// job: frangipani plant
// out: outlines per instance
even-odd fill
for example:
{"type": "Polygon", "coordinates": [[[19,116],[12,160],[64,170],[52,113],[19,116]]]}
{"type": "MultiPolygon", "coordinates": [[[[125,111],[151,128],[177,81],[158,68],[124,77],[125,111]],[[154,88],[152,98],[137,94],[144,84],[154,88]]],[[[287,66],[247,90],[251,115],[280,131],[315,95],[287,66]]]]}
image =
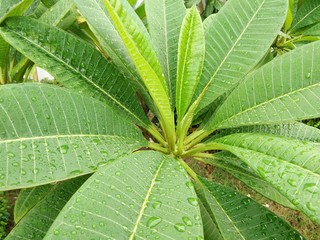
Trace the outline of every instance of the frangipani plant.
{"type": "MultiPolygon", "coordinates": [[[[218,13],[209,17],[203,23],[195,5],[187,10],[181,0],[145,1],[147,29],[127,0],[75,0],[68,8],[76,7],[89,28],[75,30],[67,27],[73,34],[56,27],[65,15],[53,23],[31,17],[6,17],[14,15],[10,9],[4,15],[0,31],[3,41],[19,51],[31,61],[50,72],[60,85],[33,83],[5,84],[0,87],[0,187],[2,191],[23,188],[15,205],[15,227],[6,238],[49,239],[304,239],[301,235],[286,222],[258,203],[234,190],[200,176],[186,163],[186,159],[203,162],[225,170],[265,196],[285,206],[302,211],[316,223],[320,223],[319,154],[320,131],[298,121],[320,117],[320,104],[315,104],[320,98],[320,43],[315,42],[296,49],[265,64],[261,61],[283,27],[288,6],[287,1],[245,1],[229,0],[218,13]],[[148,108],[155,117],[150,121],[146,114],[148,108]]],[[[64,1],[60,0],[49,9],[61,7],[64,1]]]]}

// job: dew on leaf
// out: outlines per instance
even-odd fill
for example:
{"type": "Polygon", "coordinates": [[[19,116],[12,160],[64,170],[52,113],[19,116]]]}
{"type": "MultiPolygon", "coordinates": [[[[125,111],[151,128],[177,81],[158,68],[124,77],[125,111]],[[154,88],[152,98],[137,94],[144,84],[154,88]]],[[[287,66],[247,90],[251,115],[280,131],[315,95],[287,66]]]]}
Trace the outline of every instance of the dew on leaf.
{"type": "Polygon", "coordinates": [[[195,198],[189,198],[187,199],[190,204],[194,206],[198,206],[198,200],[195,198]]]}
{"type": "Polygon", "coordinates": [[[158,225],[162,220],[160,217],[153,216],[149,218],[147,222],[147,227],[152,228],[158,225]]]}
{"type": "Polygon", "coordinates": [[[188,226],[192,226],[192,223],[189,217],[185,216],[182,218],[182,219],[184,223],[188,226]]]}
{"type": "Polygon", "coordinates": [[[175,224],[174,228],[179,232],[185,232],[186,230],[186,228],[184,224],[178,223],[179,224],[175,224]]]}
{"type": "Polygon", "coordinates": [[[69,146],[67,145],[62,145],[56,149],[58,150],[57,151],[61,153],[62,154],[66,154],[68,152],[69,148],[69,146]]]}
{"type": "Polygon", "coordinates": [[[153,203],[152,206],[154,209],[157,209],[161,207],[162,203],[163,202],[157,201],[153,203]]]}
{"type": "Polygon", "coordinates": [[[292,187],[296,187],[297,186],[297,182],[293,179],[288,179],[287,181],[292,187]]]}

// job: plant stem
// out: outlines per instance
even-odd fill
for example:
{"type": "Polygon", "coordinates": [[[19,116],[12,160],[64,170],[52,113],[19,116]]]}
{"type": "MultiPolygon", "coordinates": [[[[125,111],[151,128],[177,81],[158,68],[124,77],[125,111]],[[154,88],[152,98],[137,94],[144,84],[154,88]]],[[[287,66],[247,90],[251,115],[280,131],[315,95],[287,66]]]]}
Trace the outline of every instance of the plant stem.
{"type": "Polygon", "coordinates": [[[154,125],[149,125],[151,126],[147,126],[149,127],[145,129],[160,143],[164,146],[166,146],[166,142],[164,138],[161,134],[156,128],[154,125]]]}
{"type": "Polygon", "coordinates": [[[213,142],[214,143],[203,144],[199,144],[194,148],[187,151],[183,154],[184,157],[189,156],[193,156],[205,151],[214,150],[223,150],[225,149],[221,144],[213,142]]]}
{"type": "Polygon", "coordinates": [[[168,153],[169,153],[168,149],[157,143],[155,143],[149,142],[148,145],[149,148],[154,150],[162,152],[167,154],[168,153]]]}
{"type": "Polygon", "coordinates": [[[177,158],[177,159],[183,167],[187,172],[196,182],[200,182],[197,175],[188,165],[183,159],[179,158],[177,158]]]}

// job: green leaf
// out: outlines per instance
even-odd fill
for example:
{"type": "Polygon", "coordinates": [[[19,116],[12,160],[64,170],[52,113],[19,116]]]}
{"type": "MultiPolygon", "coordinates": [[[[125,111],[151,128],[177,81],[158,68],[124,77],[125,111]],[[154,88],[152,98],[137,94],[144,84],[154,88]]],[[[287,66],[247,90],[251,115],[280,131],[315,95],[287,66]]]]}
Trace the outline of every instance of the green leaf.
{"type": "Polygon", "coordinates": [[[20,191],[19,195],[15,203],[14,210],[14,220],[16,224],[36,205],[56,186],[53,184],[48,184],[46,185],[42,185],[37,187],[24,189],[20,191]]]}
{"type": "Polygon", "coordinates": [[[108,61],[92,46],[64,31],[36,20],[24,17],[16,17],[6,21],[6,27],[0,29],[2,36],[13,46],[33,61],[39,66],[47,70],[64,86],[106,102],[114,108],[120,114],[125,117],[130,119],[135,123],[141,126],[146,126],[150,124],[141,107],[135,93],[129,83],[113,64],[108,61]]]}
{"type": "Polygon", "coordinates": [[[312,144],[293,139],[289,139],[268,135],[249,133],[240,133],[227,136],[215,141],[219,143],[227,150],[231,152],[238,157],[250,167],[255,173],[268,182],[287,198],[299,209],[316,222],[320,224],[320,170],[319,166],[320,162],[320,149],[312,144]]]}
{"type": "Polygon", "coordinates": [[[175,137],[174,133],[175,129],[173,112],[171,108],[166,82],[159,62],[155,52],[150,43],[138,26],[125,10],[120,0],[104,0],[105,5],[122,40],[136,68],[139,73],[155,104],[160,113],[159,119],[162,126],[171,149],[174,148],[175,137]]]}
{"type": "Polygon", "coordinates": [[[202,69],[205,51],[204,34],[201,18],[195,6],[188,11],[188,12],[183,21],[180,34],[179,41],[178,58],[176,92],[176,104],[178,125],[182,119],[188,108],[192,99],[195,89],[199,81],[202,69]]]}
{"type": "Polygon", "coordinates": [[[64,239],[90,238],[137,239],[189,239],[202,239],[203,233],[199,207],[193,185],[186,173],[178,161],[171,157],[157,152],[149,151],[135,153],[125,158],[118,159],[98,171],[77,191],[62,211],[50,229],[45,239],[57,238],[64,239]]]}
{"type": "Polygon", "coordinates": [[[205,142],[210,142],[215,139],[228,135],[236,133],[243,133],[247,132],[254,133],[254,132],[271,134],[285,137],[290,138],[295,138],[300,140],[320,143],[320,129],[304,124],[300,122],[293,122],[291,123],[284,123],[273,125],[258,125],[238,127],[238,128],[223,129],[216,134],[211,138],[205,142]]]}
{"type": "Polygon", "coordinates": [[[145,145],[146,142],[138,129],[128,122],[116,115],[113,110],[97,100],[79,95],[69,90],[46,84],[9,84],[0,86],[0,189],[4,190],[36,186],[70,178],[95,171],[98,165],[110,160],[129,153],[145,145]]]}
{"type": "Polygon", "coordinates": [[[300,30],[304,27],[320,22],[320,1],[318,0],[313,0],[311,1],[305,1],[298,10],[294,19],[293,20],[290,31],[292,33],[298,32],[300,30]]]}
{"type": "Polygon", "coordinates": [[[7,69],[8,71],[8,58],[10,46],[0,35],[0,85],[5,83],[7,82],[8,74],[7,69]]]}
{"type": "Polygon", "coordinates": [[[213,18],[210,25],[205,31],[206,47],[206,54],[203,69],[202,76],[198,85],[195,96],[203,99],[198,107],[198,111],[204,108],[225,92],[234,87],[240,80],[244,76],[255,66],[264,55],[274,40],[281,28],[283,24],[287,10],[287,0],[271,0],[252,1],[246,0],[241,1],[235,0],[229,0],[219,12],[213,18]]]}
{"type": "Polygon", "coordinates": [[[178,49],[179,35],[181,27],[182,22],[186,12],[186,9],[182,1],[172,0],[162,0],[158,1],[150,0],[146,0],[145,5],[148,23],[148,27],[153,45],[158,57],[164,73],[168,88],[170,100],[173,107],[174,106],[177,69],[177,61],[178,49]]]}
{"type": "Polygon", "coordinates": [[[314,103],[320,100],[320,42],[315,42],[299,48],[272,61],[247,76],[231,94],[204,128],[207,129],[227,128],[247,125],[270,124],[320,117],[320,105],[314,103]]]}
{"type": "Polygon", "coordinates": [[[304,239],[299,233],[286,222],[264,207],[251,199],[231,189],[205,179],[200,178],[201,184],[198,191],[201,200],[211,217],[215,221],[219,228],[220,232],[224,239],[253,239],[257,240],[262,239],[304,239]]]}
{"type": "MultiPolygon", "coordinates": [[[[112,60],[115,64],[127,77],[131,79],[134,86],[144,98],[150,108],[154,110],[153,104],[147,91],[137,72],[124,44],[112,23],[112,22],[107,10],[104,5],[103,1],[99,0],[74,0],[77,7],[88,23],[90,28],[106,53],[112,60]]],[[[145,36],[146,38],[150,38],[143,24],[130,5],[126,0],[120,0],[123,4],[122,6],[126,9],[128,14],[134,19],[135,24],[138,24],[139,28],[145,36]]],[[[152,112],[156,113],[156,111],[152,112]]]]}
{"type": "Polygon", "coordinates": [[[7,18],[11,16],[13,16],[22,15],[27,8],[32,4],[33,0],[7,0],[3,1],[3,0],[0,3],[0,23],[1,23],[7,18]]]}
{"type": "Polygon", "coordinates": [[[72,196],[85,181],[89,177],[84,176],[73,179],[57,184],[51,186],[43,197],[24,217],[11,231],[9,235],[5,238],[9,240],[22,239],[43,239],[43,238],[50,227],[61,210],[72,196]]]}
{"type": "Polygon", "coordinates": [[[57,26],[70,10],[71,8],[75,6],[73,0],[60,0],[54,5],[45,12],[39,19],[44,22],[50,25],[57,26]]]}
{"type": "Polygon", "coordinates": [[[200,200],[199,203],[199,204],[201,212],[202,222],[203,222],[204,238],[206,239],[223,240],[218,228],[217,228],[216,224],[212,218],[211,218],[209,213],[200,200]]]}
{"type": "Polygon", "coordinates": [[[308,36],[308,35],[311,36],[320,36],[320,23],[319,23],[317,24],[316,24],[308,29],[304,31],[303,30],[303,35],[308,36]]]}
{"type": "Polygon", "coordinates": [[[211,165],[221,168],[243,182],[248,186],[264,196],[284,206],[294,209],[297,208],[285,197],[276,189],[267,182],[259,177],[244,163],[238,158],[232,154],[228,152],[220,152],[214,155],[214,159],[208,159],[204,161],[211,165]]]}

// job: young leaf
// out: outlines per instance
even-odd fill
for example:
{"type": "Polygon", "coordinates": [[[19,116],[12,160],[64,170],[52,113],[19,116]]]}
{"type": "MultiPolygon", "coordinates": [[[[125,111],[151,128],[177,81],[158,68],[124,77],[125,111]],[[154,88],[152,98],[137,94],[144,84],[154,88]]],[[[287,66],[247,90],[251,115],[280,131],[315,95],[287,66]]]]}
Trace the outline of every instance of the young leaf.
{"type": "MultiPolygon", "coordinates": [[[[148,107],[152,109],[155,114],[157,113],[155,110],[153,103],[143,83],[140,78],[128,53],[125,46],[115,28],[112,23],[112,21],[107,10],[102,0],[74,0],[75,3],[80,12],[85,18],[88,23],[90,28],[101,45],[106,54],[110,57],[116,66],[123,72],[125,76],[131,79],[134,86],[139,92],[147,103],[148,107]]],[[[138,24],[139,28],[144,36],[149,39],[148,33],[143,24],[130,5],[126,0],[121,0],[122,3],[127,12],[133,19],[136,24],[138,24]]]]}
{"type": "Polygon", "coordinates": [[[42,200],[37,203],[21,220],[10,232],[6,239],[10,240],[21,239],[43,239],[43,238],[50,227],[61,210],[65,205],[70,198],[87,179],[87,176],[84,176],[66,181],[59,184],[54,185],[47,191],[42,200]]]}
{"type": "Polygon", "coordinates": [[[116,115],[113,110],[97,100],[79,95],[69,90],[46,84],[8,84],[0,87],[0,166],[0,189],[4,190],[41,185],[82,175],[95,171],[98,165],[110,160],[129,153],[147,144],[142,135],[133,125],[116,115]]]}
{"type": "Polygon", "coordinates": [[[202,69],[205,51],[204,36],[202,21],[198,11],[194,5],[188,12],[186,16],[183,21],[182,25],[179,39],[178,62],[177,70],[176,97],[176,104],[178,124],[180,123],[189,106],[200,77],[202,69]]]}
{"type": "Polygon", "coordinates": [[[204,128],[207,129],[227,128],[247,125],[270,124],[320,117],[320,105],[314,103],[320,100],[320,68],[320,42],[315,42],[299,48],[272,61],[265,65],[246,77],[244,81],[234,90],[204,128]]]}
{"type": "Polygon", "coordinates": [[[178,48],[179,34],[181,27],[182,22],[186,12],[186,9],[182,1],[172,0],[146,0],[145,5],[148,23],[148,27],[153,45],[158,57],[164,73],[168,88],[170,100],[173,107],[175,106],[175,93],[177,69],[177,62],[178,48]]]}
{"type": "Polygon", "coordinates": [[[173,112],[171,108],[166,82],[159,62],[155,52],[152,47],[149,41],[142,32],[139,27],[125,10],[125,9],[122,5],[120,0],[104,0],[105,5],[122,40],[135,66],[155,103],[160,115],[159,119],[164,131],[170,147],[172,150],[174,147],[175,137],[174,130],[175,132],[173,112]]]}
{"type": "Polygon", "coordinates": [[[312,1],[305,1],[298,10],[294,19],[293,20],[290,31],[292,33],[298,32],[300,30],[304,27],[320,22],[320,1],[318,0],[314,0],[312,1]]]}
{"type": "Polygon", "coordinates": [[[220,232],[224,239],[246,239],[250,240],[253,239],[257,240],[262,239],[304,239],[299,233],[292,228],[289,224],[261,205],[249,198],[233,190],[213,182],[212,182],[200,177],[201,185],[197,188],[197,192],[203,205],[205,206],[211,217],[216,223],[219,228],[220,232]]]}
{"type": "Polygon", "coordinates": [[[318,147],[306,142],[269,135],[249,133],[240,133],[227,136],[216,140],[217,143],[223,144],[224,148],[238,157],[250,167],[257,174],[263,179],[268,182],[287,198],[299,209],[316,222],[320,223],[320,164],[320,151],[318,147]]]}
{"type": "Polygon", "coordinates": [[[44,13],[39,19],[44,22],[50,25],[57,26],[60,21],[61,23],[62,18],[65,17],[68,12],[75,6],[73,0],[59,0],[59,1],[44,13]]]}
{"type": "Polygon", "coordinates": [[[201,78],[197,88],[194,99],[200,96],[203,99],[198,107],[198,111],[204,108],[225,92],[234,87],[240,80],[244,76],[255,66],[264,55],[274,40],[281,28],[283,24],[287,10],[287,0],[269,0],[253,1],[245,0],[241,1],[235,0],[229,0],[219,12],[213,18],[210,26],[208,26],[205,33],[206,45],[206,54],[201,78]]]}
{"type": "Polygon", "coordinates": [[[197,198],[192,183],[180,163],[170,156],[151,151],[143,151],[117,160],[98,170],[74,195],[61,212],[47,234],[45,239],[50,239],[54,236],[61,239],[88,238],[145,239],[161,238],[166,239],[195,239],[203,237],[203,232],[197,198]]]}
{"type": "Polygon", "coordinates": [[[125,81],[125,77],[119,72],[115,66],[104,58],[95,48],[72,35],[55,27],[45,24],[37,20],[24,17],[17,17],[6,20],[6,27],[0,29],[0,34],[13,46],[33,61],[39,66],[47,70],[61,83],[66,87],[71,88],[89,96],[95,97],[101,101],[105,101],[115,109],[118,113],[127,118],[129,118],[135,123],[141,126],[145,126],[150,125],[129,82],[125,81]]]}

